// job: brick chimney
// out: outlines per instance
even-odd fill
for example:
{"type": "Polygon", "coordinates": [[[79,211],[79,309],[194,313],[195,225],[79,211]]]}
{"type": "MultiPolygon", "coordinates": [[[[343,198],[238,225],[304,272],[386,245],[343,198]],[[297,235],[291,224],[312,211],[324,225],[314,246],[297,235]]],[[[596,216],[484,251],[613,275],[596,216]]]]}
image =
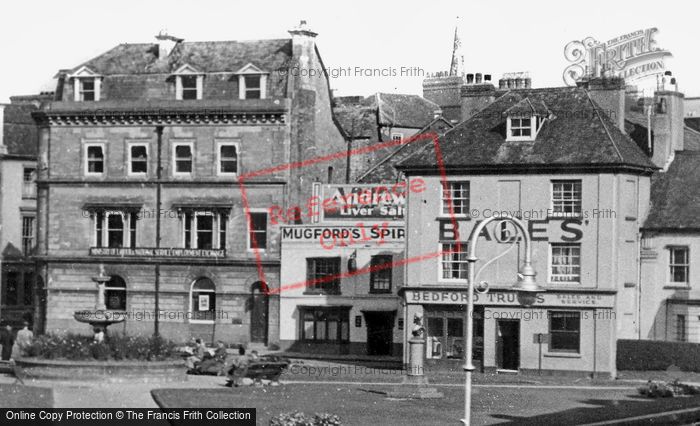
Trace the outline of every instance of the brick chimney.
{"type": "Polygon", "coordinates": [[[176,45],[185,39],[178,38],[171,35],[167,34],[167,30],[161,30],[158,35],[155,36],[158,46],[158,58],[163,59],[167,58],[176,45]]]}
{"type": "Polygon", "coordinates": [[[464,79],[460,76],[450,76],[448,72],[441,72],[431,75],[424,79],[422,84],[423,90],[423,98],[431,101],[435,103],[439,106],[443,113],[444,118],[454,123],[459,122],[461,118],[460,88],[464,83],[464,79]]]}
{"type": "Polygon", "coordinates": [[[653,149],[651,159],[658,166],[666,170],[670,163],[673,159],[675,151],[684,150],[684,94],[674,90],[661,90],[655,92],[652,114],[653,149]]]}
{"type": "Polygon", "coordinates": [[[591,98],[618,126],[621,131],[625,132],[624,122],[625,116],[625,97],[626,85],[624,79],[620,77],[595,77],[582,80],[577,83],[578,87],[586,89],[591,98]]]}
{"type": "Polygon", "coordinates": [[[494,86],[490,83],[483,83],[479,84],[469,84],[462,86],[460,94],[461,98],[461,115],[460,122],[468,119],[483,109],[495,100],[496,90],[494,86]]]}
{"type": "MultiPolygon", "coordinates": [[[[315,38],[318,34],[310,29],[306,20],[301,20],[299,25],[288,31],[292,38],[293,58],[293,62],[292,66],[296,66],[305,71],[318,68],[315,63],[316,58],[315,51],[315,38]]],[[[310,76],[308,72],[300,72],[296,79],[300,87],[311,89],[315,87],[314,82],[309,80],[317,77],[310,76]]]]}
{"type": "Polygon", "coordinates": [[[4,104],[0,104],[0,154],[7,154],[7,147],[4,143],[4,136],[5,132],[4,125],[4,110],[6,105],[4,104]]]}

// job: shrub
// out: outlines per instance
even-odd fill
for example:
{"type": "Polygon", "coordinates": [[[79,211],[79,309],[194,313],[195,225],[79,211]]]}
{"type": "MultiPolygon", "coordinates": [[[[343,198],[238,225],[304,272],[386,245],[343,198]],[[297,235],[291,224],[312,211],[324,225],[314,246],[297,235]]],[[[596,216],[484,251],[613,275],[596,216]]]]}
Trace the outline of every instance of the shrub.
{"type": "Polygon", "coordinates": [[[272,426],[341,426],[342,424],[340,419],[337,415],[327,414],[328,413],[315,414],[311,417],[300,411],[294,411],[296,412],[283,413],[271,419],[269,424],[272,426]]]}
{"type": "Polygon", "coordinates": [[[665,370],[672,366],[676,366],[683,371],[691,371],[700,372],[700,344],[683,342],[675,342],[644,340],[626,340],[622,339],[617,341],[617,358],[616,362],[618,370],[665,370]]]}
{"type": "Polygon", "coordinates": [[[28,349],[28,356],[50,359],[87,360],[91,359],[104,360],[126,360],[157,361],[180,358],[174,342],[158,337],[130,336],[118,334],[111,335],[102,343],[95,343],[92,336],[69,333],[64,335],[48,334],[36,337],[28,349]]]}

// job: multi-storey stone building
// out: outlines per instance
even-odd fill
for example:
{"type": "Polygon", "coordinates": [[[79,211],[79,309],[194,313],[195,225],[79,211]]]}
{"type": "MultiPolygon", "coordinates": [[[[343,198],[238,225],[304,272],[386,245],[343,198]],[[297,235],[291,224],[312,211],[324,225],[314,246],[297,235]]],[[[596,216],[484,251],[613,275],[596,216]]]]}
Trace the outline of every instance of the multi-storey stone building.
{"type": "Polygon", "coordinates": [[[181,341],[194,337],[240,342],[276,343],[278,338],[278,297],[263,290],[279,285],[280,242],[278,230],[269,226],[268,206],[294,204],[309,197],[313,182],[341,182],[345,179],[344,160],[301,168],[283,166],[347,149],[345,139],[333,116],[328,78],[287,71],[292,67],[320,69],[324,67],[314,42],[315,34],[302,22],[287,39],[244,41],[190,42],[160,33],[156,43],[122,44],[91,60],[59,73],[56,98],[35,114],[39,131],[38,265],[48,293],[42,327],[47,331],[88,330],[74,319],[74,311],[94,308],[99,292],[92,277],[101,274],[110,277],[104,289],[106,309],[126,312],[126,321],[109,329],[115,331],[148,334],[158,330],[161,335],[181,341]],[[264,268],[266,283],[261,282],[259,267],[264,268]],[[249,173],[266,169],[274,169],[254,176],[249,173]]]}
{"type": "MultiPolygon", "coordinates": [[[[517,216],[526,221],[531,240],[537,280],[547,291],[525,306],[513,290],[524,249],[521,242],[483,270],[477,280],[489,282],[490,292],[477,295],[474,332],[475,354],[485,370],[554,370],[596,375],[615,375],[616,339],[620,329],[634,327],[639,281],[639,230],[648,212],[650,176],[658,167],[624,131],[625,90],[622,80],[588,81],[580,87],[540,89],[519,88],[498,90],[489,84],[461,86],[461,114],[465,120],[439,138],[439,152],[432,147],[418,151],[397,166],[409,178],[424,178],[427,191],[408,194],[407,259],[436,254],[431,259],[407,263],[405,288],[399,289],[404,301],[404,317],[407,322],[417,314],[424,316],[427,335],[426,356],[428,364],[454,362],[458,367],[463,361],[465,341],[466,267],[466,243],[477,223],[493,216],[517,216]]],[[[479,236],[477,270],[513,244],[514,228],[492,226],[479,236]]],[[[407,329],[403,340],[410,337],[407,329]]]]}
{"type": "Polygon", "coordinates": [[[37,127],[30,113],[37,110],[40,101],[51,98],[49,94],[29,96],[13,96],[9,105],[0,105],[0,262],[2,266],[2,275],[0,297],[0,318],[14,326],[20,325],[24,321],[33,322],[34,307],[42,296],[35,291],[36,279],[34,264],[32,257],[36,246],[36,149],[37,127]]]}

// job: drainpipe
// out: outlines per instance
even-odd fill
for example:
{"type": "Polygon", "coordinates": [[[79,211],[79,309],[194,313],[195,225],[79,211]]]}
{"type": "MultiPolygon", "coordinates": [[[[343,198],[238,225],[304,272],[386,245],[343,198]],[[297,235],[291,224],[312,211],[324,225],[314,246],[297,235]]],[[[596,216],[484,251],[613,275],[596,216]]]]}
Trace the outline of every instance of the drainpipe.
{"type": "MultiPolygon", "coordinates": [[[[156,248],[160,248],[161,240],[161,225],[160,214],[161,210],[162,160],[162,142],[163,126],[157,126],[155,130],[157,137],[157,150],[156,187],[156,248]]],[[[156,258],[155,273],[155,290],[154,305],[155,311],[154,332],[154,336],[158,337],[160,335],[159,330],[159,300],[160,278],[160,263],[156,258]]]]}

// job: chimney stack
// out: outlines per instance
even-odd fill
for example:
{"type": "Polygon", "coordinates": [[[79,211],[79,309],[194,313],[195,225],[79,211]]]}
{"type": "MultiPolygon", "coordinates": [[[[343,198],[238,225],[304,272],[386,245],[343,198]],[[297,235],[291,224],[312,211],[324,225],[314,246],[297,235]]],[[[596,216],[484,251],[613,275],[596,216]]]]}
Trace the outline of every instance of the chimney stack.
{"type": "Polygon", "coordinates": [[[625,111],[625,97],[626,87],[624,79],[620,77],[596,77],[581,80],[577,83],[578,87],[586,89],[591,98],[600,108],[605,113],[616,123],[621,131],[625,132],[624,121],[625,111]]]}
{"type": "Polygon", "coordinates": [[[668,166],[673,158],[675,151],[684,150],[684,94],[669,88],[669,90],[662,90],[654,92],[652,118],[652,130],[654,134],[653,141],[652,161],[658,166],[665,170],[668,166]]]}
{"type": "Polygon", "coordinates": [[[4,104],[0,104],[0,154],[7,154],[7,148],[5,144],[4,143],[4,136],[5,132],[4,123],[4,110],[6,105],[4,104]]]}
{"type": "Polygon", "coordinates": [[[490,83],[485,83],[462,86],[460,93],[461,99],[461,114],[460,121],[466,120],[483,109],[495,100],[495,96],[496,90],[494,86],[490,83]]]}
{"type": "Polygon", "coordinates": [[[167,34],[167,30],[161,30],[158,35],[155,36],[158,41],[158,58],[163,59],[167,58],[171,52],[178,43],[183,41],[185,39],[178,38],[167,34]]]}
{"type": "MultiPolygon", "coordinates": [[[[301,20],[297,26],[288,31],[292,38],[292,66],[295,66],[302,70],[306,70],[319,69],[321,66],[317,59],[315,52],[315,38],[318,34],[311,30],[306,20],[301,20]]],[[[296,87],[315,91],[317,87],[317,83],[314,77],[310,76],[308,72],[303,72],[293,79],[296,87]]]]}

